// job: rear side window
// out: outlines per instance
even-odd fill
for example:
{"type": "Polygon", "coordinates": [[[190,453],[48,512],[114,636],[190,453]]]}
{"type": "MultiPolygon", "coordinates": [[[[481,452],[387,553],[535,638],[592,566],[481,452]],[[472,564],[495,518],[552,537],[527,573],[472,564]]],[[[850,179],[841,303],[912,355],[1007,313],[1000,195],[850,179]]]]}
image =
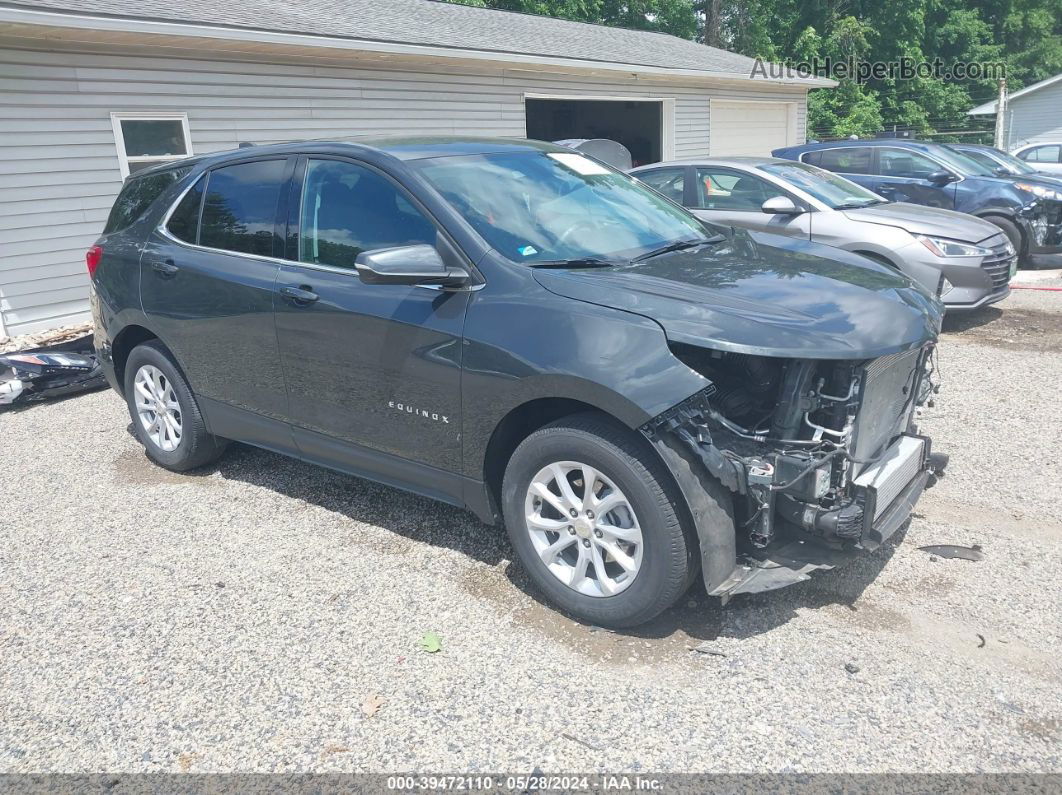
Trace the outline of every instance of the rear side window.
{"type": "Polygon", "coordinates": [[[801,162],[817,166],[821,166],[821,162],[822,152],[817,150],[804,153],[801,157],[801,162]]]}
{"type": "Polygon", "coordinates": [[[639,180],[653,188],[676,203],[683,204],[685,179],[685,168],[664,168],[640,173],[635,175],[639,180]]]}
{"type": "Polygon", "coordinates": [[[1038,146],[1019,155],[1028,162],[1045,163],[1059,163],[1061,146],[1057,145],[1038,146]]]}
{"type": "Polygon", "coordinates": [[[209,173],[202,211],[199,244],[206,247],[264,256],[272,256],[274,252],[275,224],[285,165],[285,160],[267,160],[217,168],[209,173]]]}
{"type": "Polygon", "coordinates": [[[813,164],[831,171],[843,173],[864,174],[872,174],[872,154],[870,148],[864,147],[850,147],[825,150],[821,150],[819,162],[813,164]]]}
{"type": "Polygon", "coordinates": [[[188,173],[188,169],[175,169],[151,175],[129,179],[122,188],[112,208],[104,229],[104,234],[109,234],[129,227],[141,217],[162,193],[188,173]]]}
{"type": "Polygon", "coordinates": [[[171,215],[166,229],[179,240],[193,244],[198,243],[198,232],[200,211],[204,191],[205,177],[201,177],[184,196],[171,215]]]}

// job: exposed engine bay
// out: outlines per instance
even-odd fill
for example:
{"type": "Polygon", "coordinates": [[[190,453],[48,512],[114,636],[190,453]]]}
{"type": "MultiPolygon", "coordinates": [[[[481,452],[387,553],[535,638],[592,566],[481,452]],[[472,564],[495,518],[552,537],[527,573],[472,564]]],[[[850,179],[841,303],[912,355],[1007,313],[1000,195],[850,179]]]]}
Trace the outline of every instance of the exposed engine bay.
{"type": "Polygon", "coordinates": [[[651,421],[643,430],[651,439],[671,435],[697,456],[707,470],[735,494],[735,516],[739,539],[753,553],[776,546],[779,539],[812,538],[835,548],[873,549],[904,522],[928,478],[943,470],[947,457],[931,453],[929,439],[918,434],[914,422],[915,410],[935,393],[935,348],[932,344],[869,360],[852,361],[785,359],[724,352],[674,343],[671,350],[682,362],[710,380],[712,385],[651,421]]]}

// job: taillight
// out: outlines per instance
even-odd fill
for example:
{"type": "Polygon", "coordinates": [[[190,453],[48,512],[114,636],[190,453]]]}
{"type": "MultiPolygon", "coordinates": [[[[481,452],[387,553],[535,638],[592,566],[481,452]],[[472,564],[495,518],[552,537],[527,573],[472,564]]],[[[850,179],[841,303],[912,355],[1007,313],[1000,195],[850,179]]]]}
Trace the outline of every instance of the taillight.
{"type": "Polygon", "coordinates": [[[103,250],[101,246],[93,245],[86,253],[85,257],[87,269],[90,278],[94,278],[96,270],[102,258],[103,250]]]}

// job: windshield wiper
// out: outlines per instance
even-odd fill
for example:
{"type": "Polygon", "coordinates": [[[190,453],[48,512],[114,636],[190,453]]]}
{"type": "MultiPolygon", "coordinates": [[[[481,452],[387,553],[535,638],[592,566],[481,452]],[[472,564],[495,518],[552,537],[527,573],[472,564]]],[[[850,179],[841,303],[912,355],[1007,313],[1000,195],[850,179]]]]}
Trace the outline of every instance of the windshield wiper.
{"type": "Polygon", "coordinates": [[[549,260],[529,263],[531,267],[538,268],[579,268],[610,267],[627,264],[627,261],[615,260],[607,260],[595,257],[579,257],[570,259],[558,260],[549,260]]]}
{"type": "Polygon", "coordinates": [[[726,239],[721,235],[715,235],[711,237],[699,240],[683,240],[672,243],[651,251],[634,259],[633,262],[640,262],[661,255],[672,252],[694,248],[703,245],[718,243],[726,239]]]}
{"type": "Polygon", "coordinates": [[[884,203],[888,203],[888,200],[884,199],[873,199],[859,202],[852,202],[836,205],[832,208],[836,210],[855,209],[859,209],[884,203]]]}

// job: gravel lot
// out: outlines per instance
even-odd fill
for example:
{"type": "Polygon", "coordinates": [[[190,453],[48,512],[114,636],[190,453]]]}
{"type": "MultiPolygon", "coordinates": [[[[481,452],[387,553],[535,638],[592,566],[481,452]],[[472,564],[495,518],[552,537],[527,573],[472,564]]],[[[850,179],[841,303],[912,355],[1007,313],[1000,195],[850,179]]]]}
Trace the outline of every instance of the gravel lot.
{"type": "Polygon", "coordinates": [[[724,610],[695,590],[660,620],[636,634],[615,634],[579,625],[543,607],[512,563],[505,535],[454,509],[257,450],[237,447],[214,470],[182,477],[151,466],[128,432],[124,405],[109,391],[0,415],[0,771],[532,771],[1059,771],[1062,767],[1062,518],[1059,399],[1062,376],[1062,293],[1017,292],[1001,306],[951,323],[940,352],[945,388],[922,424],[953,458],[947,478],[925,497],[905,538],[850,567],[778,593],[737,598],[724,610]],[[981,544],[984,561],[933,560],[920,544],[981,544]],[[429,630],[442,636],[441,653],[419,651],[418,640],[429,630]],[[723,657],[689,651],[707,640],[723,657]],[[370,716],[362,705],[376,696],[383,704],[370,716]]]}

